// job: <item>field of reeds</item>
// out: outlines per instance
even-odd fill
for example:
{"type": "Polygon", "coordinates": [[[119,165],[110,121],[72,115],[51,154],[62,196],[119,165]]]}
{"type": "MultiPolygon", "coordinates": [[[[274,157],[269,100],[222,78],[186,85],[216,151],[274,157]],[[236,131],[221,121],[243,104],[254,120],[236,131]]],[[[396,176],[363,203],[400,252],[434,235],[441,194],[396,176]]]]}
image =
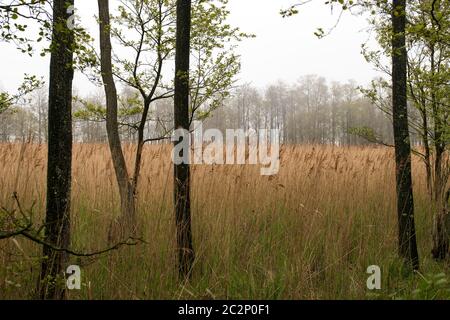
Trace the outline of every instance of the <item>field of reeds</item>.
{"type": "MultiPolygon", "coordinates": [[[[85,259],[71,258],[70,264],[80,265],[82,270],[82,290],[68,292],[71,299],[346,299],[391,298],[410,296],[428,274],[447,272],[446,266],[433,262],[430,256],[432,216],[433,210],[427,195],[423,164],[415,157],[413,163],[413,172],[418,240],[422,267],[421,274],[410,276],[403,274],[396,256],[396,218],[393,150],[388,148],[313,146],[283,146],[281,153],[281,167],[278,176],[260,176],[260,165],[193,166],[192,204],[194,243],[197,258],[191,282],[180,285],[177,280],[174,219],[172,205],[172,166],[169,146],[159,145],[146,147],[140,181],[138,206],[140,230],[146,242],[135,247],[126,247],[101,257],[85,259]],[[367,269],[371,265],[379,265],[382,271],[382,289],[376,292],[366,289],[367,269]]],[[[109,224],[119,213],[119,199],[109,151],[106,145],[75,145],[73,164],[72,231],[72,247],[80,251],[90,251],[106,247],[109,224]]],[[[36,225],[42,222],[45,201],[46,145],[2,144],[0,148],[0,205],[11,210],[16,206],[11,195],[16,190],[22,207],[32,211],[36,225]]],[[[0,242],[0,299],[31,298],[39,270],[40,248],[26,239],[17,238],[0,242]]],[[[130,146],[125,146],[128,162],[132,164],[130,146]]]]}

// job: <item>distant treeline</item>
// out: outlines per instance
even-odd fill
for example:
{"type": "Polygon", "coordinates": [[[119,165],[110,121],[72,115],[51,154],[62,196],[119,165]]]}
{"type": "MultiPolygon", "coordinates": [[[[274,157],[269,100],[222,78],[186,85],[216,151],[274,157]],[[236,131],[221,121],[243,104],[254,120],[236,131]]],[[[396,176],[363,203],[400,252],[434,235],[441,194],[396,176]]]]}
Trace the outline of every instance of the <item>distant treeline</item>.
{"type": "MultiPolygon", "coordinates": [[[[230,96],[213,110],[207,106],[208,113],[198,112],[198,117],[205,122],[204,128],[216,128],[224,131],[228,129],[280,129],[280,142],[291,144],[320,144],[357,145],[373,143],[358,133],[365,132],[361,128],[368,128],[377,135],[377,140],[392,144],[392,121],[388,111],[379,109],[361,93],[359,86],[354,80],[345,83],[329,82],[323,77],[315,75],[305,75],[292,85],[280,81],[263,89],[247,84],[236,87],[230,96]]],[[[21,141],[46,142],[47,130],[47,102],[46,89],[34,92],[27,104],[16,106],[0,114],[0,141],[5,142],[21,141]]],[[[104,103],[100,93],[77,99],[74,104],[74,140],[81,143],[107,143],[104,116],[104,103]]],[[[173,121],[172,98],[154,102],[145,130],[148,139],[170,136],[170,128],[173,121]]],[[[140,112],[136,106],[137,94],[129,89],[123,91],[121,98],[121,129],[122,141],[132,143],[137,140],[135,124],[139,119],[140,112]]],[[[421,139],[412,127],[412,144],[421,144],[421,139]]],[[[414,118],[417,112],[415,108],[410,108],[410,117],[414,118]]],[[[166,143],[169,139],[161,139],[152,143],[166,143]]],[[[388,92],[386,98],[390,99],[388,92]]]]}

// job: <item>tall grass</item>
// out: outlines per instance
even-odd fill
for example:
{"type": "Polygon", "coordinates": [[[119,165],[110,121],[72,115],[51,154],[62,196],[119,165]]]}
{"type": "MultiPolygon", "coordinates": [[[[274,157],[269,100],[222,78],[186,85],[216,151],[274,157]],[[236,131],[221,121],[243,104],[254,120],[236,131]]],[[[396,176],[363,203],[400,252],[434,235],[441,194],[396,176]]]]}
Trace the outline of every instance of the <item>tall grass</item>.
{"type": "MultiPolygon", "coordinates": [[[[181,284],[177,283],[174,218],[172,208],[172,167],[169,146],[147,146],[144,152],[138,202],[140,230],[147,243],[134,247],[128,247],[96,259],[71,259],[70,263],[80,265],[82,269],[82,290],[69,292],[70,298],[99,299],[219,299],[356,299],[372,297],[366,286],[368,265],[380,265],[384,282],[381,296],[400,295],[410,289],[412,279],[403,279],[396,257],[396,219],[393,150],[387,148],[314,146],[283,146],[280,173],[270,177],[260,175],[260,167],[247,165],[219,166],[193,165],[192,205],[194,241],[197,256],[192,282],[181,284]]],[[[107,246],[108,227],[119,212],[118,191],[108,148],[104,145],[75,145],[73,162],[72,247],[86,252],[107,246]]],[[[33,209],[36,224],[42,221],[45,205],[46,146],[3,144],[0,148],[0,205],[10,208],[15,205],[10,196],[16,190],[23,207],[33,209]]],[[[0,298],[31,298],[38,274],[40,248],[24,239],[0,241],[0,298]]],[[[431,239],[432,209],[427,196],[423,166],[418,159],[414,159],[413,166],[419,248],[424,272],[435,272],[445,267],[433,263],[429,257],[431,239]]],[[[128,163],[132,166],[132,146],[125,146],[128,163]]]]}

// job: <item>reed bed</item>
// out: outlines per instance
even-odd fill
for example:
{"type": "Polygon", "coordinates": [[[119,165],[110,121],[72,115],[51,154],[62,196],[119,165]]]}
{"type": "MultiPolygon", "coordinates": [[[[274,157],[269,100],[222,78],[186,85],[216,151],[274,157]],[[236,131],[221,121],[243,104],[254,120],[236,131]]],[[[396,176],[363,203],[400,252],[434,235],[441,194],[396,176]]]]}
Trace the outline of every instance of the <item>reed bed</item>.
{"type": "MultiPolygon", "coordinates": [[[[260,176],[260,165],[197,165],[192,167],[192,206],[194,241],[196,260],[192,281],[181,284],[177,282],[172,195],[172,164],[170,160],[171,147],[166,145],[150,145],[144,151],[138,199],[140,232],[147,243],[134,247],[123,248],[116,252],[93,259],[71,258],[71,263],[82,267],[82,290],[68,292],[71,299],[359,299],[374,296],[366,287],[368,265],[379,265],[383,273],[383,289],[378,293],[384,297],[408,290],[411,282],[400,275],[396,253],[396,219],[393,150],[386,147],[282,146],[280,172],[274,176],[260,176]]],[[[108,225],[119,214],[119,198],[109,150],[106,145],[76,144],[74,148],[72,199],[72,247],[86,252],[107,246],[108,225]]],[[[9,208],[15,207],[10,194],[16,191],[23,208],[32,208],[36,223],[42,222],[45,205],[46,146],[31,144],[1,144],[0,149],[0,205],[9,208]]],[[[39,247],[20,238],[0,242],[0,298],[32,298],[39,268],[39,247]]],[[[429,257],[431,239],[432,209],[426,190],[424,169],[420,160],[413,158],[413,173],[419,245],[423,268],[431,273],[439,268],[429,257]]],[[[134,146],[126,145],[125,152],[131,169],[134,146]]]]}

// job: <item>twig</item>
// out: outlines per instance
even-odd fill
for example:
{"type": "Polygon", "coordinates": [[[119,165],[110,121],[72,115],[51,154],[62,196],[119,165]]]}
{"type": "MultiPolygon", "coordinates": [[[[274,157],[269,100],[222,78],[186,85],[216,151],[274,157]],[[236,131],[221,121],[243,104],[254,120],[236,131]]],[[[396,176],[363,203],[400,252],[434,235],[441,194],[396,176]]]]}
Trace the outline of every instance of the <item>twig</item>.
{"type": "Polygon", "coordinates": [[[146,241],[140,238],[133,237],[129,237],[124,241],[119,242],[110,247],[96,251],[90,252],[80,252],[67,248],[59,247],[43,239],[38,235],[44,226],[39,227],[37,232],[32,228],[33,226],[31,219],[23,212],[17,193],[13,193],[13,197],[17,204],[18,209],[22,216],[28,223],[24,226],[20,226],[20,222],[14,217],[14,211],[9,211],[3,207],[3,210],[11,219],[14,224],[19,229],[12,231],[0,231],[0,240],[21,236],[22,236],[35,243],[49,247],[52,251],[64,252],[70,255],[80,257],[91,257],[101,255],[119,249],[124,246],[135,246],[141,243],[147,243],[146,241]]]}

